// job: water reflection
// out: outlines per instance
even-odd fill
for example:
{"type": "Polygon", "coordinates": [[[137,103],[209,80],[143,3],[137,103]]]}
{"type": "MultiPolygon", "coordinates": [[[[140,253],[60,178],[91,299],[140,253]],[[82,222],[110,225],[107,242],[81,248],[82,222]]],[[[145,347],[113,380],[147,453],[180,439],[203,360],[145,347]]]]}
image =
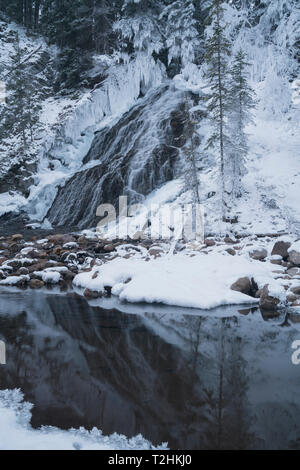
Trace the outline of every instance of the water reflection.
{"type": "Polygon", "coordinates": [[[125,313],[115,309],[89,305],[84,299],[73,294],[55,295],[43,292],[2,291],[1,295],[0,314],[0,339],[5,340],[7,351],[7,365],[0,368],[0,388],[21,388],[25,395],[25,399],[34,403],[32,426],[53,425],[65,428],[84,426],[89,429],[96,425],[107,435],[117,431],[130,437],[139,433],[156,444],[167,441],[172,448],[204,449],[284,448],[297,446],[300,429],[299,399],[300,369],[292,365],[290,345],[294,339],[300,338],[300,332],[292,325],[282,328],[282,318],[265,321],[258,311],[231,311],[231,315],[221,318],[212,314],[200,315],[172,314],[168,308],[165,313],[153,313],[150,307],[134,308],[135,313],[125,313]]]}

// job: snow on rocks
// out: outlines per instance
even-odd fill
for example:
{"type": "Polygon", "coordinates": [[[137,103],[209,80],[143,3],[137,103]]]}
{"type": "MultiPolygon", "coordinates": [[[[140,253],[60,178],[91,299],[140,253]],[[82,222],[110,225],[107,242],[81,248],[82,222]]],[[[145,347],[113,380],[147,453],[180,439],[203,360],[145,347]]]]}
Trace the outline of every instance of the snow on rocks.
{"type": "MultiPolygon", "coordinates": [[[[99,267],[95,267],[89,272],[79,274],[75,277],[73,282],[75,286],[104,293],[105,286],[110,286],[112,294],[118,296],[120,300],[131,302],[162,303],[162,304],[203,309],[211,309],[222,305],[239,304],[251,304],[259,301],[240,291],[233,290],[230,288],[235,281],[244,276],[254,277],[259,287],[263,287],[265,284],[274,282],[272,275],[272,264],[265,264],[239,256],[233,258],[226,254],[214,252],[208,256],[198,251],[193,257],[179,253],[174,256],[166,256],[152,259],[146,263],[144,259],[116,259],[99,267]]],[[[278,283],[278,293],[281,294],[281,287],[278,283]]]]}
{"type": "Polygon", "coordinates": [[[250,257],[255,260],[259,260],[259,261],[263,260],[267,257],[268,253],[266,249],[262,248],[260,249],[255,249],[250,251],[250,257]]]}
{"type": "Polygon", "coordinates": [[[59,272],[55,271],[51,271],[43,270],[45,271],[35,272],[33,273],[35,276],[40,277],[45,284],[56,284],[61,280],[61,276],[59,272]]]}
{"type": "Polygon", "coordinates": [[[39,429],[33,429],[30,424],[32,404],[23,401],[23,393],[19,390],[0,390],[0,412],[1,416],[0,425],[0,449],[11,450],[152,450],[156,449],[167,450],[167,444],[162,444],[156,447],[140,435],[129,439],[122,435],[115,433],[109,436],[104,436],[101,431],[96,428],[88,431],[83,428],[65,431],[55,427],[45,426],[39,429]]]}
{"type": "Polygon", "coordinates": [[[0,285],[20,286],[24,286],[30,279],[31,278],[27,275],[22,275],[20,276],[10,276],[0,281],[0,285]]]}
{"type": "Polygon", "coordinates": [[[300,240],[298,240],[290,246],[289,250],[288,248],[289,258],[290,262],[297,266],[300,266],[300,240]]]}
{"type": "Polygon", "coordinates": [[[0,237],[0,281],[2,285],[13,285],[35,289],[47,286],[59,285],[60,289],[82,288],[82,293],[88,300],[111,295],[118,297],[122,301],[156,303],[175,306],[208,309],[223,305],[260,303],[261,308],[270,308],[270,301],[274,310],[286,306],[298,303],[298,293],[292,290],[299,288],[300,270],[290,259],[291,249],[299,249],[294,236],[280,236],[276,242],[273,237],[259,236],[237,237],[231,234],[224,237],[207,237],[204,242],[193,242],[143,239],[139,240],[131,239],[102,239],[92,230],[79,233],[50,235],[40,240],[33,236],[31,241],[26,241],[18,237],[0,237]],[[277,299],[271,302],[270,297],[277,299]]]}

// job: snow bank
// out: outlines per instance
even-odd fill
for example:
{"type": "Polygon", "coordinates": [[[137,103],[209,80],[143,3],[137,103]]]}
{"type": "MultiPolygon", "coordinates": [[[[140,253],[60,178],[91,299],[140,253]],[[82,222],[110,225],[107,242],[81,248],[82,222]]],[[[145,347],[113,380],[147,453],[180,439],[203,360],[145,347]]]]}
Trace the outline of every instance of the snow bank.
{"type": "Polygon", "coordinates": [[[45,270],[43,271],[36,271],[35,270],[34,275],[41,278],[43,282],[44,282],[47,284],[56,284],[61,280],[61,276],[59,272],[57,271],[45,270]]]}
{"type": "Polygon", "coordinates": [[[0,285],[12,285],[10,286],[16,285],[22,282],[28,282],[30,279],[31,278],[27,275],[23,275],[19,276],[10,276],[5,279],[1,280],[0,281],[0,285]]]}
{"type": "Polygon", "coordinates": [[[281,296],[282,288],[279,282],[274,281],[272,274],[275,265],[252,260],[246,256],[237,256],[233,257],[226,253],[213,252],[208,255],[201,253],[195,253],[192,257],[184,254],[180,254],[153,259],[147,262],[143,259],[116,259],[104,265],[94,267],[92,271],[78,274],[73,281],[75,286],[89,289],[100,292],[104,292],[104,286],[112,286],[112,294],[118,296],[120,300],[136,303],[141,302],[162,304],[203,309],[211,309],[222,305],[241,304],[251,304],[259,301],[242,293],[230,290],[230,286],[238,279],[245,276],[254,277],[260,288],[267,283],[272,284],[272,292],[278,291],[281,296]]]}
{"type": "MultiPolygon", "coordinates": [[[[23,401],[23,395],[20,390],[4,390],[0,392],[0,449],[3,450],[107,450],[138,450],[157,449],[140,435],[133,438],[129,439],[122,435],[114,434],[110,436],[103,436],[101,431],[95,428],[91,432],[87,431],[83,428],[76,430],[63,431],[54,427],[43,427],[39,430],[35,430],[30,426],[31,412],[32,404],[23,401]]],[[[166,449],[166,443],[156,448],[159,449],[166,449]]]]}

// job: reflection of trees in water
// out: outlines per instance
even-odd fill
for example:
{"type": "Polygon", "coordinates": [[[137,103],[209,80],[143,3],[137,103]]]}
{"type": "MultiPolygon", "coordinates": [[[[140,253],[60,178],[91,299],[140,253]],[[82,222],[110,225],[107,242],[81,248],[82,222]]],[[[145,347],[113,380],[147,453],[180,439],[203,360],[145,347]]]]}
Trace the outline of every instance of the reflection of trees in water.
{"type": "Polygon", "coordinates": [[[249,378],[246,373],[246,361],[242,358],[243,350],[241,338],[231,334],[230,322],[222,318],[219,334],[219,338],[216,347],[215,365],[211,371],[212,379],[210,384],[203,389],[206,403],[206,423],[204,435],[206,443],[204,447],[214,449],[245,449],[251,448],[253,441],[253,436],[250,430],[252,421],[249,404],[247,397],[249,378]]]}
{"type": "Polygon", "coordinates": [[[205,403],[201,391],[201,387],[199,371],[203,363],[204,358],[199,351],[201,340],[201,327],[203,319],[202,317],[185,316],[182,325],[188,334],[188,353],[187,364],[189,375],[189,392],[186,396],[185,405],[185,410],[186,420],[183,429],[183,447],[188,448],[189,442],[193,441],[196,443],[195,448],[198,448],[201,432],[202,424],[205,417],[203,412],[205,403]]]}

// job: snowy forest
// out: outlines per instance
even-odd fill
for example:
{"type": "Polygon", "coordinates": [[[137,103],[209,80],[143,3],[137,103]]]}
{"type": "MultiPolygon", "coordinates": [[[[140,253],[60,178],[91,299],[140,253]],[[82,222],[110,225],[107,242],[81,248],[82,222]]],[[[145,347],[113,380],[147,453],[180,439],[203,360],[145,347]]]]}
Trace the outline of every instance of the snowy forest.
{"type": "Polygon", "coordinates": [[[0,449],[33,448],[46,448],[149,449],[298,449],[300,440],[300,408],[295,364],[300,364],[296,349],[299,336],[300,307],[300,0],[0,0],[0,370],[3,374],[0,395],[0,449]],[[13,327],[23,345],[19,351],[9,335],[13,327]],[[60,392],[55,380],[61,368],[67,370],[69,382],[59,376],[60,392]],[[31,378],[26,382],[16,364],[28,369],[31,378]],[[278,371],[271,361],[276,354],[278,371]]]}

